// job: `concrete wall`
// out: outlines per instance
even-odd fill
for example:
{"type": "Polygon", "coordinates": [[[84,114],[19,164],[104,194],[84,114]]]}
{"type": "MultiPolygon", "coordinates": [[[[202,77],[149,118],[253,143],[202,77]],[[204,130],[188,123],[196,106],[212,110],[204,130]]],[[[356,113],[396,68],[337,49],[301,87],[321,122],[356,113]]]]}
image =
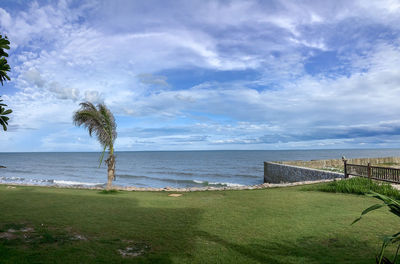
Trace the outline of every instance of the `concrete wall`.
{"type": "Polygon", "coordinates": [[[295,166],[270,162],[264,162],[264,182],[269,183],[295,182],[304,181],[309,181],[325,179],[343,178],[344,177],[343,173],[338,173],[327,171],[320,170],[309,168],[295,166]]]}

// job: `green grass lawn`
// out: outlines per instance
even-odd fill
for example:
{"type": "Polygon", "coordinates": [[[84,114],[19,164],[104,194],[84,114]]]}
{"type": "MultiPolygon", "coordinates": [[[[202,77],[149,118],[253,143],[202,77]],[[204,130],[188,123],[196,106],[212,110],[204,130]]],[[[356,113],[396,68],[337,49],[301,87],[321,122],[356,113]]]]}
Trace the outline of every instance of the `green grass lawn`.
{"type": "Polygon", "coordinates": [[[112,194],[102,194],[95,190],[60,189],[39,187],[17,187],[12,190],[0,185],[0,263],[373,263],[375,254],[379,251],[382,235],[395,233],[399,228],[398,219],[383,208],[366,216],[352,227],[351,223],[366,207],[380,202],[375,199],[358,195],[305,191],[300,187],[239,191],[217,191],[185,193],[180,197],[168,197],[166,192],[120,192],[112,194]],[[122,257],[119,249],[141,255],[122,257]]]}

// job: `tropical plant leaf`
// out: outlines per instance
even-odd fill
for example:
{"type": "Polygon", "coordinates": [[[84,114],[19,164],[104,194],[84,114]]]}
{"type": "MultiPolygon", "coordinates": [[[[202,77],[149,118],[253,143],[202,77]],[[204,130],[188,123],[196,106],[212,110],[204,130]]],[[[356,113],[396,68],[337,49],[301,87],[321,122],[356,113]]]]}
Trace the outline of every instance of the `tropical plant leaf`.
{"type": "Polygon", "coordinates": [[[13,112],[11,111],[13,110],[9,109],[7,110],[2,113],[3,115],[7,115],[13,112]]]}
{"type": "Polygon", "coordinates": [[[8,36],[4,36],[4,38],[1,34],[0,36],[0,48],[3,49],[10,49],[9,44],[10,46],[10,42],[7,37],[8,36]]]}
{"type": "MultiPolygon", "coordinates": [[[[10,78],[7,74],[10,70],[11,69],[6,59],[7,56],[8,58],[8,54],[5,50],[11,49],[10,48],[10,43],[6,36],[4,36],[0,35],[0,82],[3,86],[5,80],[6,81],[11,79],[10,78]]],[[[0,103],[0,118],[0,123],[3,128],[4,132],[5,130],[6,132],[8,123],[9,117],[4,116],[13,113],[11,109],[6,110],[4,107],[8,106],[4,103],[0,103]]],[[[4,100],[0,99],[0,102],[4,100]]]]}
{"type": "Polygon", "coordinates": [[[386,205],[384,204],[376,204],[372,206],[371,206],[363,211],[360,216],[360,217],[354,220],[351,225],[359,221],[360,219],[361,221],[362,216],[370,212],[383,207],[384,206],[386,205]]]}
{"type": "Polygon", "coordinates": [[[7,124],[1,119],[0,118],[0,123],[2,126],[4,131],[7,131],[7,125],[6,127],[7,124]]]}
{"type": "Polygon", "coordinates": [[[101,156],[99,160],[99,169],[101,165],[103,160],[106,148],[106,147],[105,145],[101,156]]]}
{"type": "Polygon", "coordinates": [[[88,129],[90,137],[94,133],[100,143],[105,149],[107,148],[112,151],[115,138],[116,138],[116,128],[115,119],[111,112],[107,108],[104,104],[98,104],[96,108],[91,102],[84,102],[80,103],[81,109],[75,112],[73,117],[73,121],[75,125],[79,126],[83,126],[88,129]]]}
{"type": "Polygon", "coordinates": [[[366,195],[369,196],[377,198],[383,201],[385,205],[387,205],[392,213],[400,217],[400,205],[399,201],[396,200],[381,194],[375,192],[371,192],[366,195]]]}
{"type": "Polygon", "coordinates": [[[6,120],[6,117],[2,116],[0,116],[0,120],[7,125],[8,125],[8,121],[7,123],[8,119],[8,117],[6,120]]]}
{"type": "MultiPolygon", "coordinates": [[[[370,212],[380,208],[384,206],[388,206],[390,211],[394,214],[400,217],[400,203],[396,200],[384,195],[374,192],[370,191],[367,195],[379,199],[385,203],[381,204],[376,204],[366,209],[362,212],[360,217],[353,221],[352,225],[353,224],[360,220],[362,216],[370,212]]],[[[395,263],[398,253],[400,245],[397,249],[395,257],[393,262],[392,262],[387,258],[384,255],[385,250],[388,245],[398,243],[400,242],[400,232],[399,232],[389,236],[384,237],[382,244],[381,249],[376,259],[376,263],[380,264],[385,263],[395,263]]]]}

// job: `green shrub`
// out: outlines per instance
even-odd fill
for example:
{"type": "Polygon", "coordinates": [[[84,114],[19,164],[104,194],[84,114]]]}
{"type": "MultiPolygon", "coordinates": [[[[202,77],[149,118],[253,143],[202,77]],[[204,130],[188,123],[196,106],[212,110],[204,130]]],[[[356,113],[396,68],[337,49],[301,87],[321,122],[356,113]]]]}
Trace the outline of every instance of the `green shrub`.
{"type": "MultiPolygon", "coordinates": [[[[395,234],[384,237],[380,252],[376,258],[376,264],[395,264],[397,259],[400,247],[400,232],[395,233],[395,234]],[[384,255],[385,251],[388,246],[394,244],[398,244],[395,256],[393,261],[391,261],[386,257],[384,255]]],[[[389,211],[400,218],[400,202],[389,197],[372,191],[366,195],[377,198],[384,202],[383,204],[376,204],[366,209],[362,212],[360,217],[354,220],[352,224],[353,224],[361,220],[362,216],[370,212],[385,206],[389,207],[389,211]]]]}
{"type": "Polygon", "coordinates": [[[353,178],[330,182],[329,183],[321,184],[304,188],[306,190],[314,190],[326,192],[345,193],[349,193],[362,195],[367,193],[371,191],[391,197],[396,199],[400,199],[400,192],[387,183],[379,182],[359,177],[355,177],[353,178]]]}
{"type": "Polygon", "coordinates": [[[100,194],[118,194],[118,191],[114,189],[110,189],[112,190],[104,190],[97,192],[100,194]]]}

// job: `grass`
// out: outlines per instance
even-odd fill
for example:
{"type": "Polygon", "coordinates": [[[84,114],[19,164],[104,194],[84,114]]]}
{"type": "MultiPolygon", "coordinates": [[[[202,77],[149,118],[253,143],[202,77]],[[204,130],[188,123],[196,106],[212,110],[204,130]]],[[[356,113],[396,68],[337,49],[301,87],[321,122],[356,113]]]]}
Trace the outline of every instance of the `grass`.
{"type": "Polygon", "coordinates": [[[330,182],[325,184],[321,184],[309,186],[302,188],[305,190],[316,190],[326,192],[340,193],[365,194],[371,190],[378,193],[397,199],[400,199],[400,192],[394,188],[389,184],[370,180],[366,178],[354,177],[349,179],[330,182]]]}
{"type": "MultiPolygon", "coordinates": [[[[366,208],[376,203],[376,199],[355,195],[320,192],[304,192],[301,187],[278,188],[261,190],[199,192],[185,193],[180,197],[168,197],[168,192],[120,192],[116,195],[104,195],[95,190],[62,189],[39,187],[17,187],[12,190],[0,185],[0,263],[374,263],[374,253],[379,251],[382,234],[391,234],[397,231],[398,220],[383,208],[366,216],[363,221],[351,226],[351,222],[366,208]],[[3,234],[10,234],[6,239],[3,234]]],[[[395,251],[389,251],[389,256],[395,251]]]]}
{"type": "Polygon", "coordinates": [[[380,163],[372,166],[388,167],[396,167],[400,165],[399,163],[392,162],[389,162],[385,163],[380,163]]]}

